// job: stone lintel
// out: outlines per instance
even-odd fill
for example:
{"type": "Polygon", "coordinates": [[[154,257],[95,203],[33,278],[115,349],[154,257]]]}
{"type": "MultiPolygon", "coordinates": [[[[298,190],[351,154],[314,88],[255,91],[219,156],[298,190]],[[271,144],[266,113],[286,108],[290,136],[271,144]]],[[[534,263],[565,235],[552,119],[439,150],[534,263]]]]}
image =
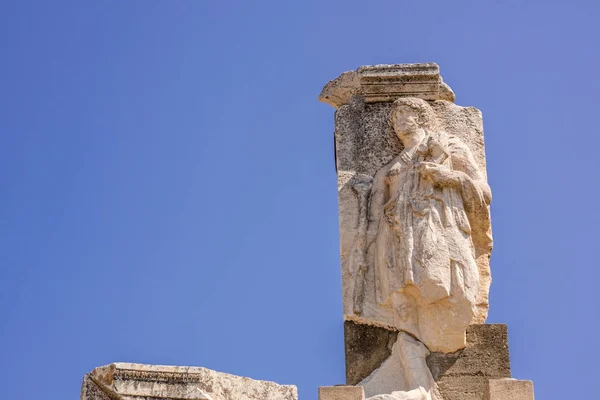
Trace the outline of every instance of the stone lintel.
{"type": "Polygon", "coordinates": [[[81,400],[145,400],[149,398],[156,400],[160,399],[171,400],[297,400],[297,390],[295,386],[289,385],[280,385],[273,382],[255,380],[198,367],[166,366],[125,363],[115,363],[106,366],[98,367],[84,377],[81,400]]]}
{"type": "Polygon", "coordinates": [[[319,400],[365,400],[365,395],[364,390],[362,386],[351,386],[341,385],[339,386],[331,386],[319,387],[319,400]]]}
{"type": "Polygon", "coordinates": [[[533,382],[528,380],[504,379],[489,379],[483,400],[534,400],[534,393],[533,382]]]}
{"type": "Polygon", "coordinates": [[[439,66],[435,63],[421,63],[417,64],[383,64],[359,67],[357,70],[345,72],[337,78],[329,82],[323,89],[318,100],[329,104],[336,108],[349,103],[353,97],[362,97],[366,103],[385,102],[391,102],[400,97],[415,97],[427,100],[445,100],[454,102],[455,96],[449,86],[444,83],[439,71],[439,66]]]}

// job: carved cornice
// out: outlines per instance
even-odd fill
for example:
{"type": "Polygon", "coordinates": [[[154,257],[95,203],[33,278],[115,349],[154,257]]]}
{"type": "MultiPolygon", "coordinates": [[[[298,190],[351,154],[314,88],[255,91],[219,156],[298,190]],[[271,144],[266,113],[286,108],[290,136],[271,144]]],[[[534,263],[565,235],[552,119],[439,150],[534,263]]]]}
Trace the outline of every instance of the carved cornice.
{"type": "Polygon", "coordinates": [[[362,97],[366,103],[385,102],[391,102],[400,97],[415,97],[427,100],[443,100],[454,102],[455,96],[451,88],[444,83],[439,71],[439,66],[435,63],[422,63],[418,64],[383,64],[368,66],[363,66],[354,71],[344,72],[337,78],[329,82],[323,89],[318,99],[336,108],[349,103],[353,97],[362,97]]]}

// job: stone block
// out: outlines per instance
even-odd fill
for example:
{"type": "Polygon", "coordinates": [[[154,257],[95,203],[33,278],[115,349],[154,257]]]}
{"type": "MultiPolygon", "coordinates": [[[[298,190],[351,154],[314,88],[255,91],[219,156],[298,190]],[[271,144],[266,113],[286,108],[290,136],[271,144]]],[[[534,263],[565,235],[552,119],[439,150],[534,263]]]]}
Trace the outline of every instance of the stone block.
{"type": "Polygon", "coordinates": [[[469,326],[466,333],[467,345],[465,349],[452,353],[431,353],[427,358],[427,363],[438,386],[441,394],[445,400],[481,400],[488,385],[488,379],[511,378],[507,326],[503,324],[486,324],[484,325],[473,325],[469,326]]]}
{"type": "Polygon", "coordinates": [[[319,100],[329,104],[336,108],[349,103],[353,97],[362,97],[367,103],[382,102],[390,102],[400,97],[415,97],[427,100],[439,100],[454,101],[455,95],[449,86],[443,82],[438,65],[434,63],[422,63],[420,64],[386,64],[363,66],[354,71],[344,72],[341,76],[327,84],[319,96],[319,100]]]}
{"type": "Polygon", "coordinates": [[[105,366],[96,368],[84,377],[81,400],[176,400],[297,400],[297,390],[295,386],[287,385],[280,385],[273,382],[255,380],[198,367],[161,366],[125,363],[115,363],[105,366]]]}
{"type": "MultiPolygon", "coordinates": [[[[511,378],[507,326],[503,324],[482,324],[469,326],[466,333],[466,348],[453,353],[439,353],[433,352],[426,358],[428,366],[444,400],[480,400],[483,396],[489,379],[511,378]]],[[[384,362],[391,354],[393,346],[398,336],[398,332],[380,327],[356,323],[352,321],[345,321],[344,327],[346,362],[346,384],[351,385],[359,384],[384,362]]]]}
{"type": "Polygon", "coordinates": [[[346,372],[346,385],[356,385],[371,374],[374,370],[380,367],[383,363],[391,354],[393,346],[398,336],[398,332],[375,326],[363,324],[359,324],[352,321],[345,321],[344,326],[345,350],[346,372]]]}
{"type": "Polygon", "coordinates": [[[325,387],[319,387],[319,400],[364,400],[365,396],[363,387],[359,386],[327,386],[325,387]]]}
{"type": "Polygon", "coordinates": [[[489,379],[483,400],[534,400],[534,395],[533,382],[525,380],[505,379],[489,379]]]}

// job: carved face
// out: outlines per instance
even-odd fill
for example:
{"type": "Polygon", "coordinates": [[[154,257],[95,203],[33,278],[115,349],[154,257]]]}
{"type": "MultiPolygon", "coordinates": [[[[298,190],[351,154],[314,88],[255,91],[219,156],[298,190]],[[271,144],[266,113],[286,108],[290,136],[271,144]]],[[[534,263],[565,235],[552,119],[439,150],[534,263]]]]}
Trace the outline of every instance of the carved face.
{"type": "Polygon", "coordinates": [[[418,112],[407,106],[402,106],[395,109],[392,118],[392,122],[394,130],[401,139],[408,135],[415,134],[421,127],[418,112]]]}

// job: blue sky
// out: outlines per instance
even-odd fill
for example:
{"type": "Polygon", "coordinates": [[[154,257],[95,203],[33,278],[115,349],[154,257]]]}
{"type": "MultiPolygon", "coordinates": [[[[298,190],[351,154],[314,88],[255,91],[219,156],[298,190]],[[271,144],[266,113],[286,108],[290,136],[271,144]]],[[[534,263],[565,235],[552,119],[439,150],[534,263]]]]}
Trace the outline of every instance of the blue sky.
{"type": "Polygon", "coordinates": [[[344,377],[336,181],[333,157],[333,108],[316,100],[323,85],[346,70],[373,63],[437,62],[461,105],[477,106],[483,111],[494,231],[490,323],[508,323],[513,377],[534,380],[537,399],[590,398],[597,373],[598,287],[599,172],[598,94],[600,90],[597,17],[600,7],[593,1],[255,1],[21,1],[1,2],[0,124],[0,370],[3,398],[78,399],[82,375],[95,367],[117,361],[202,366],[249,377],[299,385],[300,400],[317,399],[317,386],[343,383],[344,377]]]}

